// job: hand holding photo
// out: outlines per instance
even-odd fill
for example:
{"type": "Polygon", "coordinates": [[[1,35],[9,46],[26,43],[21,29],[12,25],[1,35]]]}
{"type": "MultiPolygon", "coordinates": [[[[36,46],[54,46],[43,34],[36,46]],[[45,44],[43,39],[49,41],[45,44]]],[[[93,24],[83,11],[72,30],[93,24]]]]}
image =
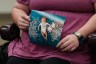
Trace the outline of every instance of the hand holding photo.
{"type": "Polygon", "coordinates": [[[57,47],[55,46],[59,43],[60,39],[63,26],[65,22],[65,17],[54,14],[52,14],[45,12],[34,10],[32,10],[30,15],[30,19],[31,19],[28,32],[30,40],[32,43],[41,45],[48,46],[57,47]]]}

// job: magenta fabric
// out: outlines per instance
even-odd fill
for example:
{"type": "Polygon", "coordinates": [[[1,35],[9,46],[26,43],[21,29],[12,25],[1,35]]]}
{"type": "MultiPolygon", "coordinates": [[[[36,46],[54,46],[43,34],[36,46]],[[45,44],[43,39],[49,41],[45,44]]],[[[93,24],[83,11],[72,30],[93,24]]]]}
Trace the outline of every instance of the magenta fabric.
{"type": "MultiPolygon", "coordinates": [[[[67,17],[66,18],[66,21],[62,31],[62,35],[61,38],[65,37],[67,35],[72,33],[76,31],[84,25],[91,17],[94,13],[94,8],[93,3],[95,0],[68,0],[29,0],[31,1],[27,0],[17,0],[19,3],[27,5],[28,4],[30,8],[31,11],[33,9],[40,10],[53,14],[57,14],[63,16],[67,17]]],[[[8,48],[8,55],[11,56],[15,56],[23,58],[34,59],[38,59],[42,60],[50,57],[56,57],[64,59],[70,61],[71,64],[90,64],[90,54],[88,48],[87,43],[85,42],[76,49],[75,51],[71,52],[62,52],[58,50],[55,48],[54,48],[43,46],[36,45],[31,43],[28,36],[27,32],[24,32],[22,33],[20,38],[17,38],[11,42],[8,48]]]]}
{"type": "Polygon", "coordinates": [[[96,0],[92,0],[93,1],[89,0],[79,0],[81,1],[77,0],[50,0],[52,1],[46,0],[37,0],[39,1],[35,0],[16,0],[20,3],[23,4],[29,4],[30,9],[44,10],[56,10],[63,11],[67,11],[71,12],[69,11],[74,12],[86,12],[84,13],[89,12],[93,12],[93,8],[94,10],[92,3],[95,1],[96,1],[96,0]],[[28,2],[29,2],[30,3],[28,3],[28,2]]]}
{"type": "Polygon", "coordinates": [[[92,0],[93,3],[96,3],[96,0],[92,0]]]}
{"type": "Polygon", "coordinates": [[[18,0],[16,1],[22,4],[28,5],[30,0],[18,0]]]}

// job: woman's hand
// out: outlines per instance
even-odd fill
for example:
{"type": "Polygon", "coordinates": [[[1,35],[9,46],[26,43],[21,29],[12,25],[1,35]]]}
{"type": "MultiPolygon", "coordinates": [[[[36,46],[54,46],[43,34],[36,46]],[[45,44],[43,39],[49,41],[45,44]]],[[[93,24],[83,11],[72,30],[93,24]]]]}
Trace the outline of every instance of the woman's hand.
{"type": "Polygon", "coordinates": [[[77,37],[73,34],[71,34],[69,35],[64,38],[58,43],[56,47],[60,49],[62,51],[73,51],[79,46],[79,42],[77,37]]]}
{"type": "Polygon", "coordinates": [[[22,14],[21,17],[19,17],[17,21],[17,25],[20,29],[24,31],[28,30],[29,23],[30,19],[29,16],[25,15],[27,14],[22,14]]]}

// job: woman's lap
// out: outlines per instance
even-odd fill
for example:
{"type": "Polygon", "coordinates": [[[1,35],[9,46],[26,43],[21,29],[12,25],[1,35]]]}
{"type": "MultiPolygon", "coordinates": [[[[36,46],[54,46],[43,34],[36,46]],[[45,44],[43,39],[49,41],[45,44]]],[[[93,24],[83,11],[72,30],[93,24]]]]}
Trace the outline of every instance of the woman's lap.
{"type": "Polygon", "coordinates": [[[63,59],[52,57],[54,58],[48,58],[42,61],[40,60],[28,59],[21,58],[17,57],[12,57],[14,56],[10,57],[9,58],[9,59],[7,63],[5,64],[71,64],[69,62],[63,59]]]}

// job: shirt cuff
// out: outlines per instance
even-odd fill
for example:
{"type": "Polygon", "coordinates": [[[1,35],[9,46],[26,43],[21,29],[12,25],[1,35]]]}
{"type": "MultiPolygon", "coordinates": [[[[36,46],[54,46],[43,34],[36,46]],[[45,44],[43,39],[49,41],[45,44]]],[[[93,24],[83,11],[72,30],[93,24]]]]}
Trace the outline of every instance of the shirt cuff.
{"type": "Polygon", "coordinates": [[[28,5],[29,4],[29,0],[17,0],[18,3],[28,5]]]}

